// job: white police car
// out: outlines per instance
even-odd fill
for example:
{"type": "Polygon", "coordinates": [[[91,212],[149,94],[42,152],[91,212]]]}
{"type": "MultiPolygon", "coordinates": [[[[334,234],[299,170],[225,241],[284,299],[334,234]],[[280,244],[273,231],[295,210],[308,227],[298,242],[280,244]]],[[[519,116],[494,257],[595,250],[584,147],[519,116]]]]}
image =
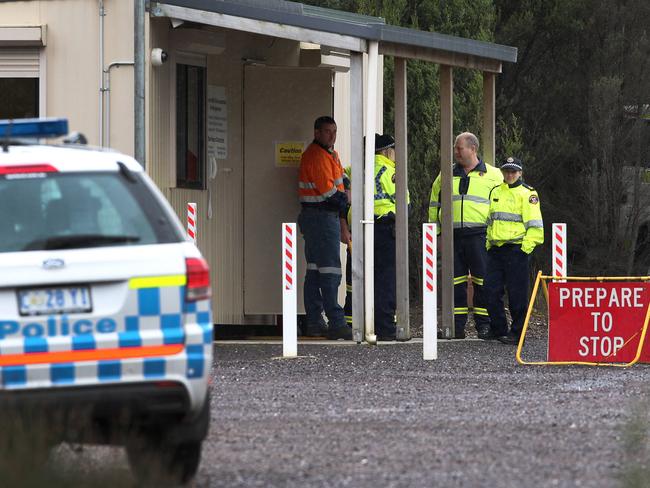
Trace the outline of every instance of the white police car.
{"type": "Polygon", "coordinates": [[[125,444],[132,469],[140,478],[161,478],[184,482],[192,478],[198,468],[202,442],[207,433],[210,418],[208,380],[212,359],[212,324],[208,267],[195,245],[186,240],[184,229],[168,203],[136,161],[123,154],[68,145],[39,145],[21,138],[60,136],[68,132],[66,119],[0,121],[0,406],[21,411],[31,407],[52,422],[48,433],[51,443],[64,440],[125,444]]]}

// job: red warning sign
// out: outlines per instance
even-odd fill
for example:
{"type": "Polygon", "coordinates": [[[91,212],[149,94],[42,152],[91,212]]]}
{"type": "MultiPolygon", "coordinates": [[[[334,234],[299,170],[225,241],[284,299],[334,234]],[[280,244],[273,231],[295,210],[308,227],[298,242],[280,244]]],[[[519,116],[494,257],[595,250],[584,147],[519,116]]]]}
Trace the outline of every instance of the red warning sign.
{"type": "MultiPolygon", "coordinates": [[[[548,361],[572,361],[606,363],[627,363],[633,361],[636,355],[648,307],[650,303],[650,284],[643,282],[553,282],[548,285],[549,297],[549,326],[548,361]]],[[[650,334],[646,334],[644,345],[639,361],[650,363],[650,347],[647,342],[650,334]]]]}

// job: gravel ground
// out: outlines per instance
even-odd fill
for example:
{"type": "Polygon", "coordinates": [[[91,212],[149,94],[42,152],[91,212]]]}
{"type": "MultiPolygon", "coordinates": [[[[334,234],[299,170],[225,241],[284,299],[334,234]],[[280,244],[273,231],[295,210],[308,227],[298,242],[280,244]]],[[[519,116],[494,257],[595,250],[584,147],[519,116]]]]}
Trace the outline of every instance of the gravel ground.
{"type": "MultiPolygon", "coordinates": [[[[299,359],[280,359],[282,344],[216,343],[212,426],[209,440],[204,444],[203,461],[194,485],[204,487],[294,487],[303,486],[334,487],[530,487],[638,487],[649,485],[648,409],[647,366],[638,365],[628,369],[569,366],[542,367],[517,365],[513,348],[493,341],[440,341],[437,361],[422,361],[422,344],[416,341],[372,346],[314,341],[299,343],[299,359]]],[[[54,454],[53,463],[72,480],[112,478],[111,486],[133,485],[121,448],[85,448],[80,451],[63,445],[54,454]]],[[[527,341],[525,355],[538,358],[545,354],[545,341],[535,337],[527,341]]]]}

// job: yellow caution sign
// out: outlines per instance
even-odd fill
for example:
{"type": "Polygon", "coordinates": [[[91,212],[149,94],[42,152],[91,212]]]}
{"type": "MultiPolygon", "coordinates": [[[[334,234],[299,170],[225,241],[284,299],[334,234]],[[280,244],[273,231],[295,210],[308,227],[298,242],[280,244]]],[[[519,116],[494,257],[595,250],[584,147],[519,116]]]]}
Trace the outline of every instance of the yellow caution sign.
{"type": "Polygon", "coordinates": [[[303,142],[289,141],[275,142],[275,165],[278,167],[299,167],[301,156],[304,150],[305,143],[303,142]]]}

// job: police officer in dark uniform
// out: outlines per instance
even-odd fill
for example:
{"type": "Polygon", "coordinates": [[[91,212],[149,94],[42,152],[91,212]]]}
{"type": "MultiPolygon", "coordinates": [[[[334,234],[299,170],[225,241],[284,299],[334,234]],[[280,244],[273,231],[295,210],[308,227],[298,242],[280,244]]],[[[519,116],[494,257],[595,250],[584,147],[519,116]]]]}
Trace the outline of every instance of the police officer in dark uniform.
{"type": "Polygon", "coordinates": [[[374,276],[375,330],[378,340],[383,341],[396,340],[396,324],[395,320],[396,302],[396,264],[395,219],[396,212],[395,199],[395,140],[389,135],[375,134],[375,155],[374,230],[374,257],[375,261],[374,276]]]}
{"type": "Polygon", "coordinates": [[[522,330],[528,303],[530,256],[536,246],[543,243],[544,239],[543,223],[538,195],[534,188],[522,181],[523,164],[518,158],[508,157],[500,167],[505,181],[491,191],[486,246],[488,250],[487,272],[484,285],[491,328],[491,336],[506,344],[518,344],[522,330]],[[509,331],[504,310],[504,286],[507,291],[512,324],[509,331]]]}

